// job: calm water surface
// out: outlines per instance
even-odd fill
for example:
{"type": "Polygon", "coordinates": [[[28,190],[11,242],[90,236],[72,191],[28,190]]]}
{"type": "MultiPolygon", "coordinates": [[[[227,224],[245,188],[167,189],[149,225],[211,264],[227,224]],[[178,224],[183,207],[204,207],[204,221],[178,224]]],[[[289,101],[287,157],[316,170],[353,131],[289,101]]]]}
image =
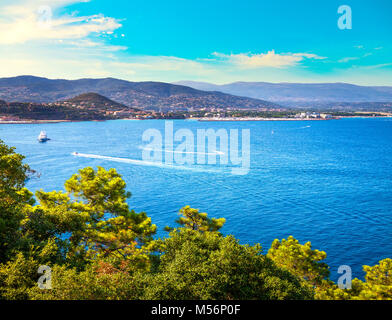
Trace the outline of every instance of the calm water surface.
{"type": "Polygon", "coordinates": [[[123,176],[132,195],[129,205],[137,211],[145,211],[160,228],[159,235],[164,235],[163,227],[174,223],[179,209],[186,205],[197,208],[213,217],[225,217],[227,222],[223,230],[224,234],[233,234],[243,243],[261,243],[266,253],[274,238],[284,238],[292,235],[302,242],[311,241],[313,247],[327,252],[332,278],[336,280],[338,266],[343,264],[352,266],[354,276],[362,277],[362,264],[373,265],[383,258],[392,257],[392,139],[392,119],[347,119],[336,121],[316,121],[214,122],[174,121],[174,129],[188,128],[195,132],[200,128],[251,129],[251,168],[249,174],[242,176],[235,176],[222,171],[219,165],[210,167],[210,172],[143,166],[97,159],[73,157],[72,152],[136,159],[141,159],[142,134],[147,128],[164,129],[164,121],[119,121],[68,123],[31,125],[0,125],[0,138],[26,156],[26,161],[34,169],[41,173],[40,179],[31,179],[26,186],[32,190],[42,189],[46,191],[63,189],[64,182],[78,169],[89,166],[115,167],[123,176]],[[38,144],[36,138],[41,130],[46,130],[52,140],[45,144],[38,144]]]}

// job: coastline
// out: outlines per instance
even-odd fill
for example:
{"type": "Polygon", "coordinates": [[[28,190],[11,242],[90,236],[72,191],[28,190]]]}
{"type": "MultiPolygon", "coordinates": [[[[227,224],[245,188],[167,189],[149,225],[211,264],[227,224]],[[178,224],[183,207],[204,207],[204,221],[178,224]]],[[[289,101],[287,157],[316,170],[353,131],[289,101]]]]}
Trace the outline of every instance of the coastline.
{"type": "Polygon", "coordinates": [[[61,123],[65,123],[70,122],[68,123],[79,122],[102,122],[107,120],[0,120],[0,124],[50,124],[61,123]]]}
{"type": "Polygon", "coordinates": [[[79,122],[81,121],[65,120],[8,120],[0,120],[0,124],[40,124],[53,123],[72,122],[79,122]]]}
{"type": "MultiPolygon", "coordinates": [[[[189,120],[203,122],[224,122],[247,121],[327,121],[344,119],[351,118],[392,118],[392,114],[391,116],[381,116],[377,117],[367,116],[344,116],[334,117],[329,119],[311,118],[196,118],[174,119],[149,119],[152,120],[189,120]]],[[[104,122],[109,120],[8,120],[0,120],[0,125],[3,124],[50,124],[71,122],[104,122]]],[[[135,121],[141,121],[146,119],[110,119],[110,121],[120,120],[135,121]]]]}
{"type": "Polygon", "coordinates": [[[308,118],[217,118],[205,119],[199,118],[194,120],[196,120],[201,122],[218,121],[322,121],[337,120],[341,119],[340,118],[335,117],[337,118],[325,119],[320,119],[312,118],[314,119],[308,118]]]}

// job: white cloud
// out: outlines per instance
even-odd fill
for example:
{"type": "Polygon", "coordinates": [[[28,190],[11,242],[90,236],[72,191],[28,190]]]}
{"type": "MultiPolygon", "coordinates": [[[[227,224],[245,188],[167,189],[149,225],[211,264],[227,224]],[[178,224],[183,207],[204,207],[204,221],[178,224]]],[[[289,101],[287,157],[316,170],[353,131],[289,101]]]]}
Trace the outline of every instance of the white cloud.
{"type": "Polygon", "coordinates": [[[366,69],[377,69],[381,68],[388,67],[392,66],[392,63],[385,63],[383,64],[370,65],[366,66],[361,66],[361,68],[366,69]]]}
{"type": "Polygon", "coordinates": [[[31,41],[38,41],[66,39],[82,39],[91,35],[98,35],[104,33],[110,33],[122,26],[117,19],[100,14],[89,16],[78,16],[70,15],[56,16],[56,9],[70,4],[82,2],[88,2],[83,0],[56,0],[52,1],[34,0],[23,0],[9,4],[10,1],[0,4],[0,44],[6,45],[21,44],[31,41]]]}
{"type": "Polygon", "coordinates": [[[125,33],[113,34],[121,25],[119,20],[99,14],[87,16],[79,16],[75,14],[58,14],[64,6],[87,1],[81,0],[54,0],[50,1],[38,0],[0,0],[0,77],[28,74],[53,78],[66,78],[73,79],[87,77],[107,77],[112,76],[132,80],[147,80],[160,78],[170,80],[179,80],[175,76],[188,78],[214,71],[210,68],[196,61],[176,57],[156,56],[138,56],[117,52],[128,48],[124,46],[110,44],[110,39],[116,37],[125,38],[125,33]],[[50,6],[49,19],[41,19],[41,15],[48,12],[48,5],[50,6]]]}
{"type": "Polygon", "coordinates": [[[294,66],[298,65],[302,61],[306,59],[325,59],[325,57],[321,57],[317,55],[313,54],[305,53],[281,53],[283,54],[276,53],[273,49],[267,53],[255,54],[248,54],[244,53],[227,55],[222,53],[215,52],[213,55],[218,58],[226,61],[230,63],[239,67],[252,69],[254,68],[267,67],[280,68],[294,66]]]}
{"type": "Polygon", "coordinates": [[[369,85],[392,85],[391,79],[391,72],[386,69],[392,67],[389,63],[381,65],[367,66],[353,66],[349,68],[338,69],[333,73],[327,74],[315,73],[306,68],[265,68],[261,74],[259,69],[244,69],[223,62],[201,61],[165,56],[125,56],[120,58],[115,54],[109,54],[98,47],[76,47],[72,50],[63,50],[58,47],[44,49],[33,46],[25,46],[25,52],[19,50],[11,51],[0,45],[0,77],[8,77],[28,74],[53,78],[73,79],[113,77],[133,81],[155,81],[174,82],[182,80],[188,80],[214,82],[220,84],[238,81],[294,82],[345,82],[369,85]]]}
{"type": "Polygon", "coordinates": [[[220,75],[221,71],[213,66],[189,59],[166,56],[140,56],[124,54],[118,55],[115,46],[111,52],[109,46],[103,46],[86,40],[77,46],[69,42],[58,42],[55,47],[48,45],[44,47],[40,45],[26,44],[23,51],[17,46],[8,47],[0,46],[0,77],[5,77],[29,74],[43,77],[74,79],[89,77],[114,77],[136,81],[159,80],[168,82],[197,77],[211,79],[220,75]]]}
{"type": "Polygon", "coordinates": [[[350,61],[357,60],[360,58],[358,57],[345,57],[347,58],[343,58],[337,61],[340,63],[346,63],[350,61]]]}

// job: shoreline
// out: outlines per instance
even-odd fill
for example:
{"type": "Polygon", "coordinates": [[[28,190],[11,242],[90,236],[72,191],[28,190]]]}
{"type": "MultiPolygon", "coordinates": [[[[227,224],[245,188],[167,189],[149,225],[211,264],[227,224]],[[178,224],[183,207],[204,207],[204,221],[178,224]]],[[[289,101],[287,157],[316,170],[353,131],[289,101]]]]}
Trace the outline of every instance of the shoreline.
{"type": "Polygon", "coordinates": [[[374,119],[383,118],[392,118],[392,116],[380,116],[376,117],[370,116],[341,116],[337,117],[334,117],[330,119],[323,119],[315,118],[311,119],[305,118],[304,119],[298,118],[209,118],[196,118],[174,119],[121,119],[99,120],[0,120],[0,125],[3,124],[51,124],[62,123],[85,122],[100,122],[122,120],[132,121],[153,120],[166,120],[170,121],[175,120],[190,120],[202,122],[224,122],[247,121],[327,121],[344,119],[351,118],[370,118],[374,119]]]}
{"type": "Polygon", "coordinates": [[[65,120],[0,120],[0,124],[38,124],[51,123],[55,123],[72,122],[79,122],[81,121],[65,120]]]}
{"type": "Polygon", "coordinates": [[[84,122],[102,122],[107,120],[0,120],[0,124],[46,124],[65,123],[84,122]]]}
{"type": "Polygon", "coordinates": [[[228,118],[213,118],[209,119],[193,118],[193,119],[201,122],[216,121],[214,122],[236,121],[328,121],[345,119],[356,118],[360,119],[362,118],[377,119],[392,118],[392,116],[381,116],[377,117],[369,116],[338,116],[340,117],[335,117],[328,119],[310,119],[304,118],[306,119],[288,118],[232,118],[234,119],[228,118]]]}
{"type": "Polygon", "coordinates": [[[312,119],[304,118],[305,119],[299,118],[214,118],[208,119],[196,118],[194,119],[201,122],[218,121],[268,121],[323,121],[338,120],[341,118],[334,117],[336,118],[326,119],[315,119],[317,118],[312,119]]]}

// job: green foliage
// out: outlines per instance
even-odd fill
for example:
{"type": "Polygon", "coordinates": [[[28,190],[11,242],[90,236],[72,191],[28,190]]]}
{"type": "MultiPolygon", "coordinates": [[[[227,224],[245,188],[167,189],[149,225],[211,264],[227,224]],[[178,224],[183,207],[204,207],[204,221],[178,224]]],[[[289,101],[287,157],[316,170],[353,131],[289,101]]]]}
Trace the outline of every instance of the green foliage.
{"type": "MultiPolygon", "coordinates": [[[[179,211],[180,218],[175,221],[185,228],[192,230],[204,232],[207,231],[219,231],[223,226],[226,221],[224,218],[214,219],[216,218],[209,218],[207,213],[200,213],[199,210],[189,207],[191,206],[186,206],[179,211]]],[[[168,231],[174,230],[173,228],[168,227],[164,228],[168,231]]]]}
{"type": "Polygon", "coordinates": [[[223,237],[215,232],[201,232],[184,228],[176,232],[171,232],[169,237],[164,241],[165,247],[157,273],[150,275],[150,285],[146,288],[145,298],[150,299],[310,299],[312,295],[309,289],[302,285],[299,280],[288,272],[279,268],[269,259],[261,254],[261,249],[259,245],[253,246],[241,245],[231,236],[223,237]]]}
{"type": "Polygon", "coordinates": [[[5,264],[0,266],[0,299],[17,300],[26,300],[29,298],[28,291],[35,285],[38,278],[37,273],[39,263],[31,257],[26,259],[23,254],[20,252],[13,258],[5,264]]]}
{"type": "Polygon", "coordinates": [[[339,289],[333,282],[329,282],[328,286],[321,288],[316,293],[316,299],[329,300],[392,300],[392,259],[388,258],[380,261],[378,265],[372,266],[364,266],[363,269],[366,273],[364,282],[358,279],[352,279],[352,289],[346,290],[339,289]]]}
{"type": "Polygon", "coordinates": [[[140,284],[135,276],[121,270],[118,270],[112,267],[106,267],[102,265],[96,266],[95,265],[89,266],[85,270],[80,272],[75,269],[57,265],[52,270],[52,283],[53,289],[49,290],[42,290],[35,286],[29,290],[29,297],[33,300],[124,300],[139,299],[142,291],[138,286],[140,284]]]}
{"type": "Polygon", "coordinates": [[[353,292],[357,290],[358,290],[358,284],[357,280],[359,281],[358,279],[354,279],[352,282],[352,289],[340,289],[333,281],[329,280],[323,280],[322,283],[318,285],[315,289],[315,299],[318,300],[351,300],[353,296],[353,292]]]}
{"type": "Polygon", "coordinates": [[[329,276],[329,268],[327,264],[323,262],[319,262],[326,258],[326,253],[318,250],[313,250],[310,241],[302,245],[297,240],[291,236],[287,240],[283,239],[280,241],[276,239],[272,244],[271,248],[268,252],[267,256],[273,260],[277,265],[289,271],[314,286],[316,285],[320,285],[325,278],[329,276]]]}
{"type": "Polygon", "coordinates": [[[13,251],[22,245],[20,230],[19,231],[20,222],[24,217],[27,207],[35,202],[32,199],[32,195],[28,190],[23,187],[29,171],[29,167],[23,163],[24,156],[15,153],[15,148],[7,147],[0,139],[0,263],[7,261],[13,251]]]}
{"type": "Polygon", "coordinates": [[[44,247],[37,247],[31,246],[27,252],[17,252],[14,257],[4,264],[0,264],[0,299],[25,300],[29,298],[29,291],[32,287],[37,286],[37,281],[39,277],[38,272],[39,265],[52,265],[56,261],[57,247],[54,240],[50,239],[44,247]]]}
{"type": "Polygon", "coordinates": [[[379,265],[372,266],[364,266],[364,271],[366,272],[365,281],[360,292],[358,296],[359,299],[368,300],[386,300],[384,299],[392,300],[392,259],[388,259],[380,260],[379,265]]]}
{"type": "Polygon", "coordinates": [[[153,236],[156,231],[156,226],[151,223],[151,219],[143,212],[139,213],[130,210],[126,201],[130,197],[130,193],[125,190],[126,185],[124,181],[115,169],[106,170],[100,166],[97,171],[91,168],[80,169],[78,174],[73,175],[65,184],[66,193],[59,191],[48,192],[38,191],[36,195],[40,205],[36,207],[34,213],[29,222],[31,227],[37,217],[39,222],[39,234],[69,234],[68,241],[61,241],[68,260],[75,261],[112,257],[112,258],[132,260],[135,264],[147,266],[149,261],[148,253],[153,249],[153,236]],[[48,230],[42,230],[42,219],[48,230]]]}

